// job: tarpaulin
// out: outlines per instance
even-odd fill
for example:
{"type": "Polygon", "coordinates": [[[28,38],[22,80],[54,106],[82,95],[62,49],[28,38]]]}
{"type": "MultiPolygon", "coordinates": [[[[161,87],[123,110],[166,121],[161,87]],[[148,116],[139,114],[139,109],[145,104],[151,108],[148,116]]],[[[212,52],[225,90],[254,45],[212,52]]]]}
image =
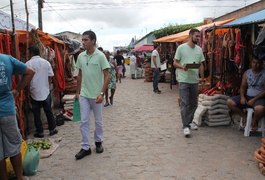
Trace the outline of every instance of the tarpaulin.
{"type": "Polygon", "coordinates": [[[219,28],[236,27],[244,25],[259,23],[261,23],[265,22],[265,9],[262,10],[251,14],[250,14],[246,16],[244,16],[233,21],[223,25],[224,26],[219,27],[219,28]]]}
{"type": "MultiPolygon", "coordinates": [[[[159,38],[159,39],[154,40],[154,42],[182,42],[187,40],[189,36],[189,33],[190,29],[179,33],[167,36],[159,38]]],[[[205,28],[209,28],[215,26],[219,26],[225,24],[234,20],[234,18],[230,18],[232,19],[228,19],[223,21],[219,21],[208,24],[202,25],[194,28],[197,29],[200,31],[205,28]]]]}
{"type": "Polygon", "coordinates": [[[152,45],[147,44],[140,46],[134,49],[133,50],[133,51],[138,52],[149,52],[154,50],[154,46],[152,45]]]}
{"type": "MultiPolygon", "coordinates": [[[[51,35],[47,33],[43,32],[39,30],[34,30],[37,31],[39,37],[41,42],[46,46],[51,46],[52,43],[56,43],[64,45],[64,42],[55,37],[54,37],[51,35]]],[[[27,31],[23,30],[16,30],[16,33],[19,37],[20,42],[26,42],[26,37],[27,31]]]]}

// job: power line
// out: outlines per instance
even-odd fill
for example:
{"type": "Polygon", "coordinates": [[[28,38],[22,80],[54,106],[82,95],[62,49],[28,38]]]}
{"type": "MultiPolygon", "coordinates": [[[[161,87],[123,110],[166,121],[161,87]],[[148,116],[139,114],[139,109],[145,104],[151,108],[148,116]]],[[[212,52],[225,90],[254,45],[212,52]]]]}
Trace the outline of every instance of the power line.
{"type": "Polygon", "coordinates": [[[49,8],[50,8],[59,16],[66,22],[75,29],[75,26],[73,25],[66,19],[60,14],[56,11],[58,10],[55,10],[51,5],[50,7],[49,3],[46,3],[49,8]]]}

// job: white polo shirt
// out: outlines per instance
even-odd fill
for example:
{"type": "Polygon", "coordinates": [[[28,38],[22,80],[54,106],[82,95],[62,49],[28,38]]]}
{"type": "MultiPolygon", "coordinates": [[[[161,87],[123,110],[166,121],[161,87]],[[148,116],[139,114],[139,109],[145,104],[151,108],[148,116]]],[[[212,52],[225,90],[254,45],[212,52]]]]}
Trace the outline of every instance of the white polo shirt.
{"type": "Polygon", "coordinates": [[[54,75],[54,74],[51,66],[49,62],[39,56],[33,56],[30,60],[26,62],[26,65],[31,68],[32,68],[35,73],[30,83],[30,95],[34,100],[38,101],[42,101],[46,99],[50,92],[49,87],[49,77],[55,76],[54,75]]]}

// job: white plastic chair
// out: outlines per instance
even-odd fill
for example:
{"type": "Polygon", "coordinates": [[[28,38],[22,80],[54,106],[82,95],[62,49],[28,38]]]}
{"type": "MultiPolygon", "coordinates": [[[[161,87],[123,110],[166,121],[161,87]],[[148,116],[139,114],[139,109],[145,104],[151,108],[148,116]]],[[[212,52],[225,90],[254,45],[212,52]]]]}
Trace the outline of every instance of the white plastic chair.
{"type": "MultiPolygon", "coordinates": [[[[252,122],[252,118],[254,110],[253,108],[246,108],[247,114],[246,124],[244,130],[244,136],[249,136],[250,134],[251,128],[252,128],[251,126],[252,122]]],[[[265,131],[264,127],[265,121],[265,117],[263,117],[259,122],[260,126],[257,130],[257,131],[262,132],[262,137],[264,137],[265,135],[265,131]]],[[[241,120],[242,122],[242,119],[241,120]]]]}

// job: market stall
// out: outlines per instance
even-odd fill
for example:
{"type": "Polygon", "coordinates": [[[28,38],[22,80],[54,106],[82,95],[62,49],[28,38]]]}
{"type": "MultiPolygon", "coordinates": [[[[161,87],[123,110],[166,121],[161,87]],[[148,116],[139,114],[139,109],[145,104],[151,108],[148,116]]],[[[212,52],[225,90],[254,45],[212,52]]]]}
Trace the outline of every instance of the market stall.
{"type": "MultiPolygon", "coordinates": [[[[161,44],[161,58],[165,60],[167,63],[168,70],[171,72],[171,85],[176,83],[175,69],[172,64],[173,63],[172,59],[173,60],[177,46],[182,43],[187,41],[189,36],[189,33],[190,29],[176,34],[175,34],[159,38],[153,41],[161,44]]],[[[202,34],[207,28],[210,28],[217,25],[222,25],[226,23],[230,22],[234,20],[234,18],[233,18],[222,21],[219,21],[203,25],[196,27],[195,28],[201,31],[202,34]]],[[[201,39],[201,43],[203,40],[204,39],[201,39]]],[[[199,45],[202,47],[202,44],[199,45]]],[[[207,62],[208,62],[207,58],[206,61],[207,62]]]]}
{"type": "MultiPolygon", "coordinates": [[[[5,30],[0,30],[0,53],[9,54],[15,57],[23,62],[25,62],[30,59],[27,56],[27,45],[37,45],[40,49],[42,57],[48,60],[51,64],[53,68],[55,75],[53,81],[53,86],[54,94],[56,98],[54,99],[55,105],[60,99],[60,93],[64,92],[65,86],[64,73],[63,50],[65,45],[64,42],[52,36],[37,29],[38,30],[33,29],[29,32],[22,30],[17,30],[16,32],[15,41],[12,41],[11,31],[5,30]],[[16,52],[14,51],[16,48],[16,52]]],[[[21,91],[19,96],[15,99],[16,103],[17,116],[19,127],[21,131],[22,136],[25,137],[25,130],[27,129],[29,120],[28,119],[29,109],[27,96],[27,92],[21,91]]],[[[18,82],[20,77],[14,77],[12,86],[15,87],[17,82],[18,82]]]]}

